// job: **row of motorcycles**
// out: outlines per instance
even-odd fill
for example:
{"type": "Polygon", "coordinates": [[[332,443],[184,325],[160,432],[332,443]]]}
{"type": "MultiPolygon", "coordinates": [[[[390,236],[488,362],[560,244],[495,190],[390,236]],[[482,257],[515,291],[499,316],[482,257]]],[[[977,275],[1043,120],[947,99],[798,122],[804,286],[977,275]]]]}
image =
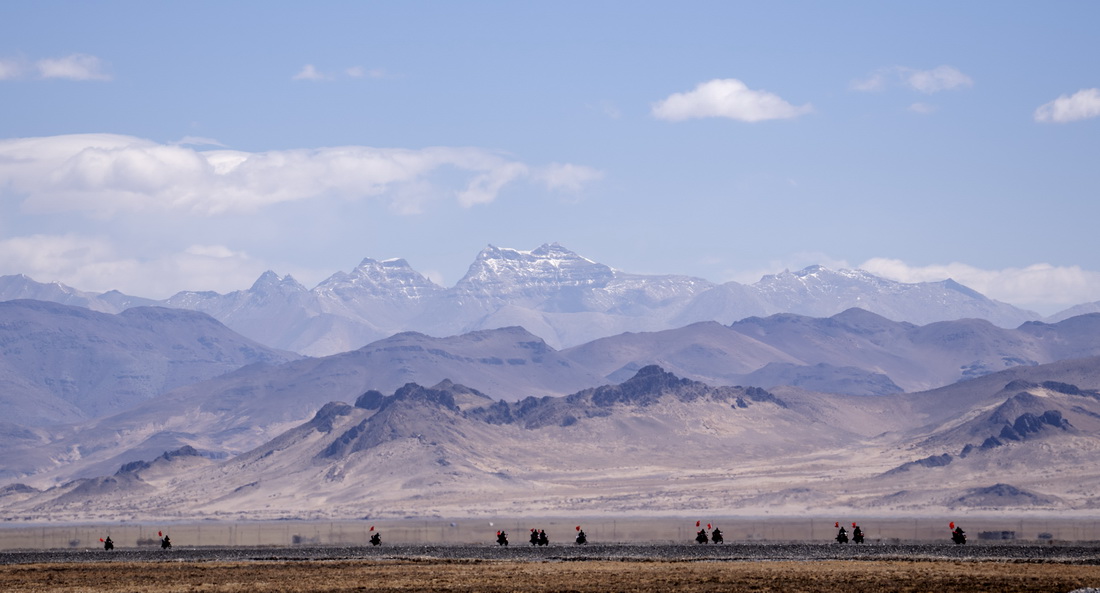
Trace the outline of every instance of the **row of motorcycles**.
{"type": "MultiPolygon", "coordinates": [[[[532,528],[529,542],[532,546],[545,546],[549,544],[549,540],[548,536],[544,530],[532,528]]],[[[574,541],[578,545],[583,545],[587,544],[587,537],[584,531],[578,525],[576,528],[577,534],[574,541]]],[[[509,542],[506,532],[502,530],[496,533],[497,538],[496,541],[499,546],[508,546],[509,542]]]]}
{"type": "MultiPolygon", "coordinates": [[[[717,528],[708,533],[707,529],[711,527],[709,523],[706,528],[700,528],[695,537],[695,541],[700,544],[714,543],[721,544],[724,540],[721,530],[717,528]]],[[[545,546],[549,544],[549,538],[543,529],[532,529],[529,541],[532,546],[545,546]]],[[[951,539],[957,545],[966,544],[966,533],[952,521],[949,525],[951,531],[951,539]]],[[[853,521],[852,526],[851,541],[857,544],[864,544],[864,535],[861,528],[853,521]]],[[[838,543],[845,544],[850,541],[847,529],[836,522],[833,526],[839,529],[835,539],[838,543]]],[[[576,531],[575,544],[580,545],[587,544],[587,535],[578,525],[576,531]]],[[[507,533],[502,530],[496,533],[498,546],[505,546],[509,545],[507,533]]],[[[373,532],[369,539],[371,545],[376,546],[381,545],[381,536],[373,527],[369,528],[373,532]]],[[[170,538],[158,532],[158,536],[162,536],[161,543],[161,549],[169,549],[172,545],[170,538]]],[[[109,535],[106,539],[101,539],[105,550],[112,551],[115,545],[113,541],[109,535]]]]}

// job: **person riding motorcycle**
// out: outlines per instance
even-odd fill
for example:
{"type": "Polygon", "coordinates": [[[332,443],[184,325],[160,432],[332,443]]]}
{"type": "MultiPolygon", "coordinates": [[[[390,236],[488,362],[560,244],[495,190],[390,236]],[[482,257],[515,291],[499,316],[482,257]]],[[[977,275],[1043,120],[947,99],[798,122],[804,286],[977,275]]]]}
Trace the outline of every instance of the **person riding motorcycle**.
{"type": "Polygon", "coordinates": [[[709,539],[707,533],[705,529],[700,529],[697,533],[695,541],[700,544],[704,544],[708,543],[709,539]]]}
{"type": "Polygon", "coordinates": [[[966,543],[966,536],[964,531],[960,527],[956,526],[952,532],[951,538],[953,542],[957,545],[961,545],[966,543]]]}
{"type": "Polygon", "coordinates": [[[507,546],[508,544],[507,534],[503,531],[497,531],[497,541],[498,545],[503,546],[507,546]]]}
{"type": "Polygon", "coordinates": [[[844,544],[848,543],[849,539],[845,529],[842,525],[839,529],[838,533],[835,538],[838,543],[844,544]]]}
{"type": "Polygon", "coordinates": [[[721,530],[716,527],[711,534],[711,539],[715,544],[719,544],[723,543],[723,536],[721,530]]]}
{"type": "Polygon", "coordinates": [[[857,524],[853,523],[852,539],[854,543],[860,544],[864,542],[864,537],[863,533],[861,529],[857,524]]]}

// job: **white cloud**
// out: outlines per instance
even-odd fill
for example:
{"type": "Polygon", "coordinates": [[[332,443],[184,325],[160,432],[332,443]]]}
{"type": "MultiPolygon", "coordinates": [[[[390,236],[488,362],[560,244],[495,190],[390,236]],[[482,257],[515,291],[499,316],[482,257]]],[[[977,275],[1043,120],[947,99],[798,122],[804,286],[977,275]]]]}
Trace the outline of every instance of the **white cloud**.
{"type": "Polygon", "coordinates": [[[907,86],[924,93],[930,94],[945,90],[950,90],[961,87],[968,87],[973,85],[972,79],[953,67],[942,65],[930,70],[912,70],[905,73],[904,79],[907,86]]]}
{"type": "Polygon", "coordinates": [[[219,245],[194,245],[181,252],[160,254],[144,259],[121,256],[111,238],[66,233],[66,235],[33,235],[0,240],[0,273],[23,273],[40,282],[58,281],[81,290],[96,292],[118,290],[131,295],[154,298],[165,298],[183,289],[214,290],[225,293],[249,285],[268,267],[245,254],[219,245]]]}
{"type": "Polygon", "coordinates": [[[23,76],[25,70],[23,61],[19,59],[0,59],[0,80],[12,80],[20,78],[23,76]]]}
{"type": "Polygon", "coordinates": [[[103,71],[103,63],[98,57],[85,54],[73,54],[62,58],[50,59],[41,59],[36,62],[36,67],[41,78],[53,78],[73,80],[111,80],[110,76],[103,71]]]}
{"type": "Polygon", "coordinates": [[[873,73],[866,79],[854,81],[850,86],[853,90],[867,92],[882,91],[895,83],[923,93],[930,94],[942,91],[972,86],[974,80],[954,67],[942,65],[930,70],[921,70],[903,66],[895,66],[881,69],[873,73]]]}
{"type": "Polygon", "coordinates": [[[521,163],[505,163],[474,177],[463,191],[458,192],[458,200],[461,205],[467,207],[477,204],[482,204],[492,202],[503,186],[519,178],[528,174],[529,170],[527,166],[521,163]]]}
{"type": "Polygon", "coordinates": [[[654,105],[651,112],[655,118],[673,121],[682,121],[687,119],[711,117],[722,117],[749,122],[753,122],[765,120],[794,118],[812,111],[812,106],[808,104],[796,107],[774,94],[766,91],[749,89],[744,83],[736,79],[715,79],[698,85],[694,90],[684,93],[676,93],[654,105]]]}
{"type": "Polygon", "coordinates": [[[884,258],[875,258],[863,263],[860,267],[867,271],[886,278],[906,283],[941,281],[950,278],[991,298],[1018,306],[1035,309],[1045,314],[1051,314],[1074,305],[1100,300],[1100,272],[1084,270],[1077,266],[1054,266],[1043,263],[1020,268],[1007,268],[999,270],[987,270],[960,263],[923,266],[911,266],[899,260],[884,258]]]}
{"type": "Polygon", "coordinates": [[[540,183],[547,188],[577,190],[588,181],[599,178],[597,170],[565,163],[535,168],[484,149],[437,147],[416,150],[352,146],[274,151],[254,153],[223,149],[199,150],[180,144],[160,144],[134,137],[106,134],[91,134],[0,140],[0,186],[25,197],[23,209],[33,212],[85,211],[107,218],[120,212],[169,211],[206,215],[257,211],[273,204],[327,197],[350,199],[377,197],[391,200],[394,211],[419,212],[417,203],[401,204],[402,199],[420,200],[425,192],[415,191],[443,176],[460,204],[467,207],[493,201],[505,186],[523,180],[540,183]]]}
{"type": "Polygon", "coordinates": [[[1043,105],[1036,109],[1034,116],[1035,121],[1045,123],[1065,123],[1100,116],[1100,89],[1095,88],[1081,90],[1071,95],[1063,95],[1054,100],[1043,105]]]}
{"type": "Polygon", "coordinates": [[[315,81],[326,80],[328,77],[316,69],[313,64],[306,64],[301,70],[292,77],[293,80],[308,80],[315,81]]]}
{"type": "Polygon", "coordinates": [[[533,177],[542,182],[549,189],[563,189],[575,192],[580,190],[584,186],[603,177],[603,173],[593,168],[581,165],[553,163],[535,170],[533,177]]]}
{"type": "Polygon", "coordinates": [[[936,106],[921,102],[915,102],[909,106],[909,110],[915,113],[925,115],[933,113],[936,109],[936,106]]]}

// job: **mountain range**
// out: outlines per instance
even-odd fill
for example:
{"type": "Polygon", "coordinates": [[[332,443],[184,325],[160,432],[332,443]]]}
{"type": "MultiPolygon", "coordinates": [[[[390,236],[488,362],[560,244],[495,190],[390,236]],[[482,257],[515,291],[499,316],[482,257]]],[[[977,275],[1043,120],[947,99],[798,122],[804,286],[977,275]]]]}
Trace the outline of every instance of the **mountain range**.
{"type": "Polygon", "coordinates": [[[1100,314],[1083,315],[1055,324],[1029,322],[1012,331],[981,320],[963,320],[915,326],[854,308],[825,319],[786,314],[744,319],[727,327],[711,321],[659,332],[625,333],[559,351],[519,326],[440,338],[407,331],[349,352],[313,358],[262,349],[205,314],[158,307],[137,307],[114,316],[38,300],[0,303],[0,336],[7,389],[3,403],[13,411],[21,404],[33,411],[0,426],[0,479],[42,487],[96,475],[185,446],[214,459],[241,454],[301,422],[331,401],[353,402],[366,392],[391,392],[408,384],[433,385],[446,381],[473,386],[494,401],[511,403],[562,397],[598,386],[626,381],[647,366],[657,365],[683,378],[713,385],[742,385],[768,389],[786,386],[812,392],[860,397],[869,401],[933,388],[1011,368],[1100,355],[1100,314]],[[131,389],[135,376],[159,386],[127,400],[110,396],[131,389]],[[186,378],[171,378],[155,369],[192,368],[186,378]],[[59,368],[68,379],[66,391],[54,389],[59,368]],[[69,405],[59,411],[49,403],[62,397],[69,405]],[[70,352],[69,359],[59,360],[59,351],[70,352]]]}
{"type": "Polygon", "coordinates": [[[161,302],[114,292],[94,294],[14,275],[0,281],[0,511],[29,520],[110,520],[121,517],[270,519],[579,512],[646,513],[791,513],[814,509],[878,509],[884,512],[1004,508],[1085,512],[1097,508],[1100,473],[1093,469],[1100,430],[1100,314],[1083,305],[1051,322],[951,282],[902,285],[859,271],[814,268],[768,276],[754,285],[715,284],[693,277],[627,275],[553,244],[529,252],[488,247],[462,280],[449,290],[433,284],[402,260],[369,260],[308,290],[292,278],[267,272],[249,289],[231,293],[183,292],[161,302]]]}
{"type": "Polygon", "coordinates": [[[172,519],[391,518],[429,516],[708,514],[714,516],[744,514],[961,512],[979,510],[1094,512],[1100,505],[1100,471],[1092,461],[1100,449],[1100,392],[1051,378],[1075,377],[1092,385],[1100,384],[1100,357],[1029,367],[1021,366],[932,391],[886,397],[824,396],[792,388],[714,387],[647,365],[623,383],[582,390],[567,396],[495,402],[478,391],[446,380],[430,388],[411,383],[388,395],[369,390],[351,402],[330,402],[306,421],[241,454],[227,459],[211,459],[189,446],[118,467],[113,473],[69,481],[44,490],[19,484],[0,489],[0,509],[26,520],[172,519]]]}
{"type": "Polygon", "coordinates": [[[1007,328],[1040,318],[1039,314],[995,301],[955,282],[896,283],[859,270],[832,270],[818,266],[766,276],[752,285],[729,282],[719,284],[689,276],[629,274],[589,260],[555,243],[527,251],[489,246],[478,254],[465,276],[450,288],[441,287],[420,274],[403,259],[379,261],[367,257],[352,272],[337,272],[310,290],[291,277],[266,271],[250,288],[227,293],[184,291],[160,301],[112,292],[92,295],[57,283],[42,284],[23,276],[0,276],[0,300],[30,298],[86,307],[101,312],[119,312],[131,307],[156,305],[206,312],[240,334],[273,348],[317,357],[347,351],[403,331],[415,331],[438,337],[510,326],[521,326],[558,349],[621,333],[668,330],[704,320],[728,324],[748,317],[787,313],[826,318],[856,306],[891,319],[922,325],[938,321],[977,317],[1007,328]]]}

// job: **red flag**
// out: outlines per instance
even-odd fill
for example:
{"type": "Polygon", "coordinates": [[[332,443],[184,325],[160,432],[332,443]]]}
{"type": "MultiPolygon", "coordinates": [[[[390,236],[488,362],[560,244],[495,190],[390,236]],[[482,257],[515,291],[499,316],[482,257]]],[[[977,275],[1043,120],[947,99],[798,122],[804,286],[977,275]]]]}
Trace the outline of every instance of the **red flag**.
{"type": "Polygon", "coordinates": [[[839,527],[839,522],[835,522],[834,525],[834,527],[839,527]]]}
{"type": "Polygon", "coordinates": [[[952,529],[956,528],[955,527],[954,521],[949,523],[949,528],[952,529]]]}
{"type": "Polygon", "coordinates": [[[104,539],[102,538],[99,539],[100,542],[104,542],[104,539]]]}
{"type": "Polygon", "coordinates": [[[701,523],[702,522],[698,521],[696,523],[696,527],[699,527],[701,523]]]}
{"type": "Polygon", "coordinates": [[[856,522],[852,522],[852,526],[854,529],[857,525],[856,522]]]}
{"type": "Polygon", "coordinates": [[[535,532],[535,529],[533,528],[530,529],[531,532],[535,532]]]}
{"type": "Polygon", "coordinates": [[[498,530],[495,534],[499,536],[501,532],[498,530]]]}
{"type": "Polygon", "coordinates": [[[372,525],[369,529],[369,531],[374,531],[374,526],[372,525]]]}
{"type": "Polygon", "coordinates": [[[576,527],[576,531],[580,531],[580,525],[577,525],[576,527]]]}
{"type": "Polygon", "coordinates": [[[158,531],[158,536],[163,536],[163,533],[160,531],[158,531]]]}
{"type": "Polygon", "coordinates": [[[707,528],[710,529],[711,529],[711,525],[712,524],[708,523],[707,528]]]}

